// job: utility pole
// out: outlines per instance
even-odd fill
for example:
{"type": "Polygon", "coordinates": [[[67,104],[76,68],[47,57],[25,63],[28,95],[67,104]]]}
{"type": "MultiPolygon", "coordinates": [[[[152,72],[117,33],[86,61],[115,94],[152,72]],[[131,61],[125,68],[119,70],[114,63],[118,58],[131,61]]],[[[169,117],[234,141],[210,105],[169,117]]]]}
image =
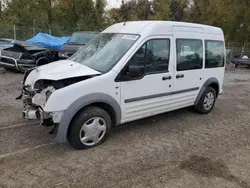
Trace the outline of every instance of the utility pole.
{"type": "Polygon", "coordinates": [[[34,17],[33,22],[33,34],[35,37],[36,29],[36,21],[34,17]]]}
{"type": "Polygon", "coordinates": [[[16,39],[16,26],[14,24],[13,29],[13,34],[15,41],[16,39]]]}
{"type": "Polygon", "coordinates": [[[2,16],[2,1],[0,0],[0,20],[2,16]]]}

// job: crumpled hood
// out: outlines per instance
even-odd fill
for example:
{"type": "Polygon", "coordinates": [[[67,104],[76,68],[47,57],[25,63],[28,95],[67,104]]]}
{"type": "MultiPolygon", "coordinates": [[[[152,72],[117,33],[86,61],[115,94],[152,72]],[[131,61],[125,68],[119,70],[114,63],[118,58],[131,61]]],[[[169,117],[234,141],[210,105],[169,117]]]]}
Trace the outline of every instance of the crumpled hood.
{"type": "Polygon", "coordinates": [[[79,63],[74,62],[70,60],[62,60],[38,67],[29,74],[25,81],[24,85],[29,85],[33,87],[36,81],[44,79],[47,80],[55,80],[53,81],[69,78],[84,76],[98,75],[101,74],[101,73],[79,63]]]}

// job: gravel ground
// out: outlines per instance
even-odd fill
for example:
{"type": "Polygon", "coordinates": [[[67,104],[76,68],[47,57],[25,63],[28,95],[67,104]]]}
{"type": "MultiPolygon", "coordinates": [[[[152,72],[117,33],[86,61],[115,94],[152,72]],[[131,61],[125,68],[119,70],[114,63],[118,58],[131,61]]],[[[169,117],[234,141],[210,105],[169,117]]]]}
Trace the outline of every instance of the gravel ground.
{"type": "Polygon", "coordinates": [[[224,93],[219,99],[214,110],[208,115],[198,115],[188,108],[160,115],[120,126],[112,130],[110,137],[102,146],[88,150],[78,151],[74,150],[67,144],[54,144],[53,136],[48,134],[48,130],[40,126],[35,122],[27,122],[21,119],[21,103],[14,98],[20,94],[22,74],[9,73],[0,68],[0,187],[93,187],[125,187],[142,188],[146,187],[167,188],[198,188],[202,187],[221,188],[250,188],[250,99],[249,95],[250,89],[250,70],[237,70],[227,72],[225,78],[224,93]]]}

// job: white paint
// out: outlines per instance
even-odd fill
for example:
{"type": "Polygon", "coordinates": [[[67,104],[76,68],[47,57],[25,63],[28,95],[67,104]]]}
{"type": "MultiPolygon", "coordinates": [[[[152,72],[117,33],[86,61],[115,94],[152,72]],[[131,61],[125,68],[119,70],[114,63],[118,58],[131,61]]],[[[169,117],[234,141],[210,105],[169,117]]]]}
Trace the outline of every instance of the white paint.
{"type": "MultiPolygon", "coordinates": [[[[163,110],[163,111],[167,110],[170,106],[171,101],[171,97],[167,96],[139,101],[134,102],[130,103],[123,102],[127,99],[136,98],[144,96],[156,95],[157,94],[172,92],[172,87],[168,86],[173,84],[173,79],[164,81],[161,78],[170,76],[173,77],[173,70],[169,68],[169,72],[163,73],[146,75],[142,79],[138,80],[131,81],[125,82],[121,82],[121,98],[120,103],[122,111],[122,123],[127,122],[133,120],[138,119],[138,117],[146,117],[153,114],[159,110],[163,110]]],[[[141,41],[138,47],[140,47],[146,42],[151,39],[163,38],[170,39],[170,41],[173,41],[171,36],[166,36],[162,37],[152,36],[153,37],[148,37],[141,41]]],[[[173,52],[170,56],[169,67],[173,67],[173,52]]],[[[171,47],[174,44],[170,44],[171,47]]],[[[131,56],[132,57],[134,53],[132,53],[131,56]]],[[[136,48],[135,52],[138,50],[136,48]]]]}
{"type": "Polygon", "coordinates": [[[53,112],[52,114],[53,122],[56,123],[60,123],[61,119],[62,119],[63,115],[64,112],[53,112]]]}
{"type": "Polygon", "coordinates": [[[31,85],[32,87],[33,88],[36,81],[43,79],[54,80],[61,80],[59,79],[78,77],[88,75],[93,75],[100,74],[99,72],[85,66],[81,64],[68,60],[62,60],[64,61],[59,61],[45,65],[41,66],[30,73],[26,80],[25,85],[31,85]]]}
{"type": "Polygon", "coordinates": [[[38,106],[44,107],[46,103],[47,96],[47,92],[49,92],[53,93],[55,90],[56,89],[52,86],[50,86],[45,89],[40,92],[42,93],[36,93],[32,99],[32,103],[38,106]]]}
{"type": "Polygon", "coordinates": [[[32,120],[36,120],[37,118],[37,114],[36,116],[37,110],[31,109],[27,109],[24,111],[25,115],[25,119],[32,120]]]}
{"type": "MultiPolygon", "coordinates": [[[[140,21],[138,22],[131,22],[115,24],[102,32],[105,33],[124,33],[141,35],[140,37],[128,51],[113,68],[108,73],[89,79],[77,83],[55,91],[52,94],[45,105],[44,110],[47,112],[53,112],[64,111],[74,102],[80,98],[93,93],[103,93],[110,96],[115,99],[120,106],[122,111],[122,123],[185,107],[193,105],[199,90],[173,95],[159,97],[128,103],[123,102],[128,99],[178,91],[197,87],[201,88],[207,79],[214,77],[218,79],[220,86],[220,92],[222,92],[222,87],[224,76],[224,67],[219,68],[205,69],[205,47],[204,40],[217,40],[224,41],[223,31],[219,28],[203,25],[178,22],[152,21],[140,21]],[[157,38],[170,39],[170,53],[169,72],[156,74],[146,75],[141,79],[133,81],[119,82],[115,82],[116,77],[140,47],[148,40],[157,38]],[[199,39],[203,41],[203,68],[198,70],[180,71],[176,70],[176,38],[199,39]],[[163,76],[171,76],[172,80],[162,81],[163,76]],[[184,74],[184,79],[175,79],[178,74],[184,74]]],[[[59,61],[39,68],[38,71],[35,70],[29,75],[25,84],[33,84],[40,79],[49,79],[56,80],[78,76],[91,75],[100,73],[85,66],[67,60],[65,61],[59,61]]]]}

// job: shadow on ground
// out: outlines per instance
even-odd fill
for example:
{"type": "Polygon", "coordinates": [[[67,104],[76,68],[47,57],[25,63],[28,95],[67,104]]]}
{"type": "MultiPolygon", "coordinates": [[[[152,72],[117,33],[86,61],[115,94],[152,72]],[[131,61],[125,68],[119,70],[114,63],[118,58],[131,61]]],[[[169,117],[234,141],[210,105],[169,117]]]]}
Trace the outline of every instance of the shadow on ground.
{"type": "Polygon", "coordinates": [[[238,184],[240,187],[245,188],[250,188],[250,186],[247,182],[240,180],[241,179],[231,174],[229,168],[225,165],[223,161],[213,161],[210,159],[205,157],[192,155],[192,156],[188,157],[190,158],[186,161],[184,161],[180,164],[180,168],[188,171],[192,173],[197,174],[201,176],[208,177],[215,177],[222,178],[230,182],[232,182],[238,184]]]}

